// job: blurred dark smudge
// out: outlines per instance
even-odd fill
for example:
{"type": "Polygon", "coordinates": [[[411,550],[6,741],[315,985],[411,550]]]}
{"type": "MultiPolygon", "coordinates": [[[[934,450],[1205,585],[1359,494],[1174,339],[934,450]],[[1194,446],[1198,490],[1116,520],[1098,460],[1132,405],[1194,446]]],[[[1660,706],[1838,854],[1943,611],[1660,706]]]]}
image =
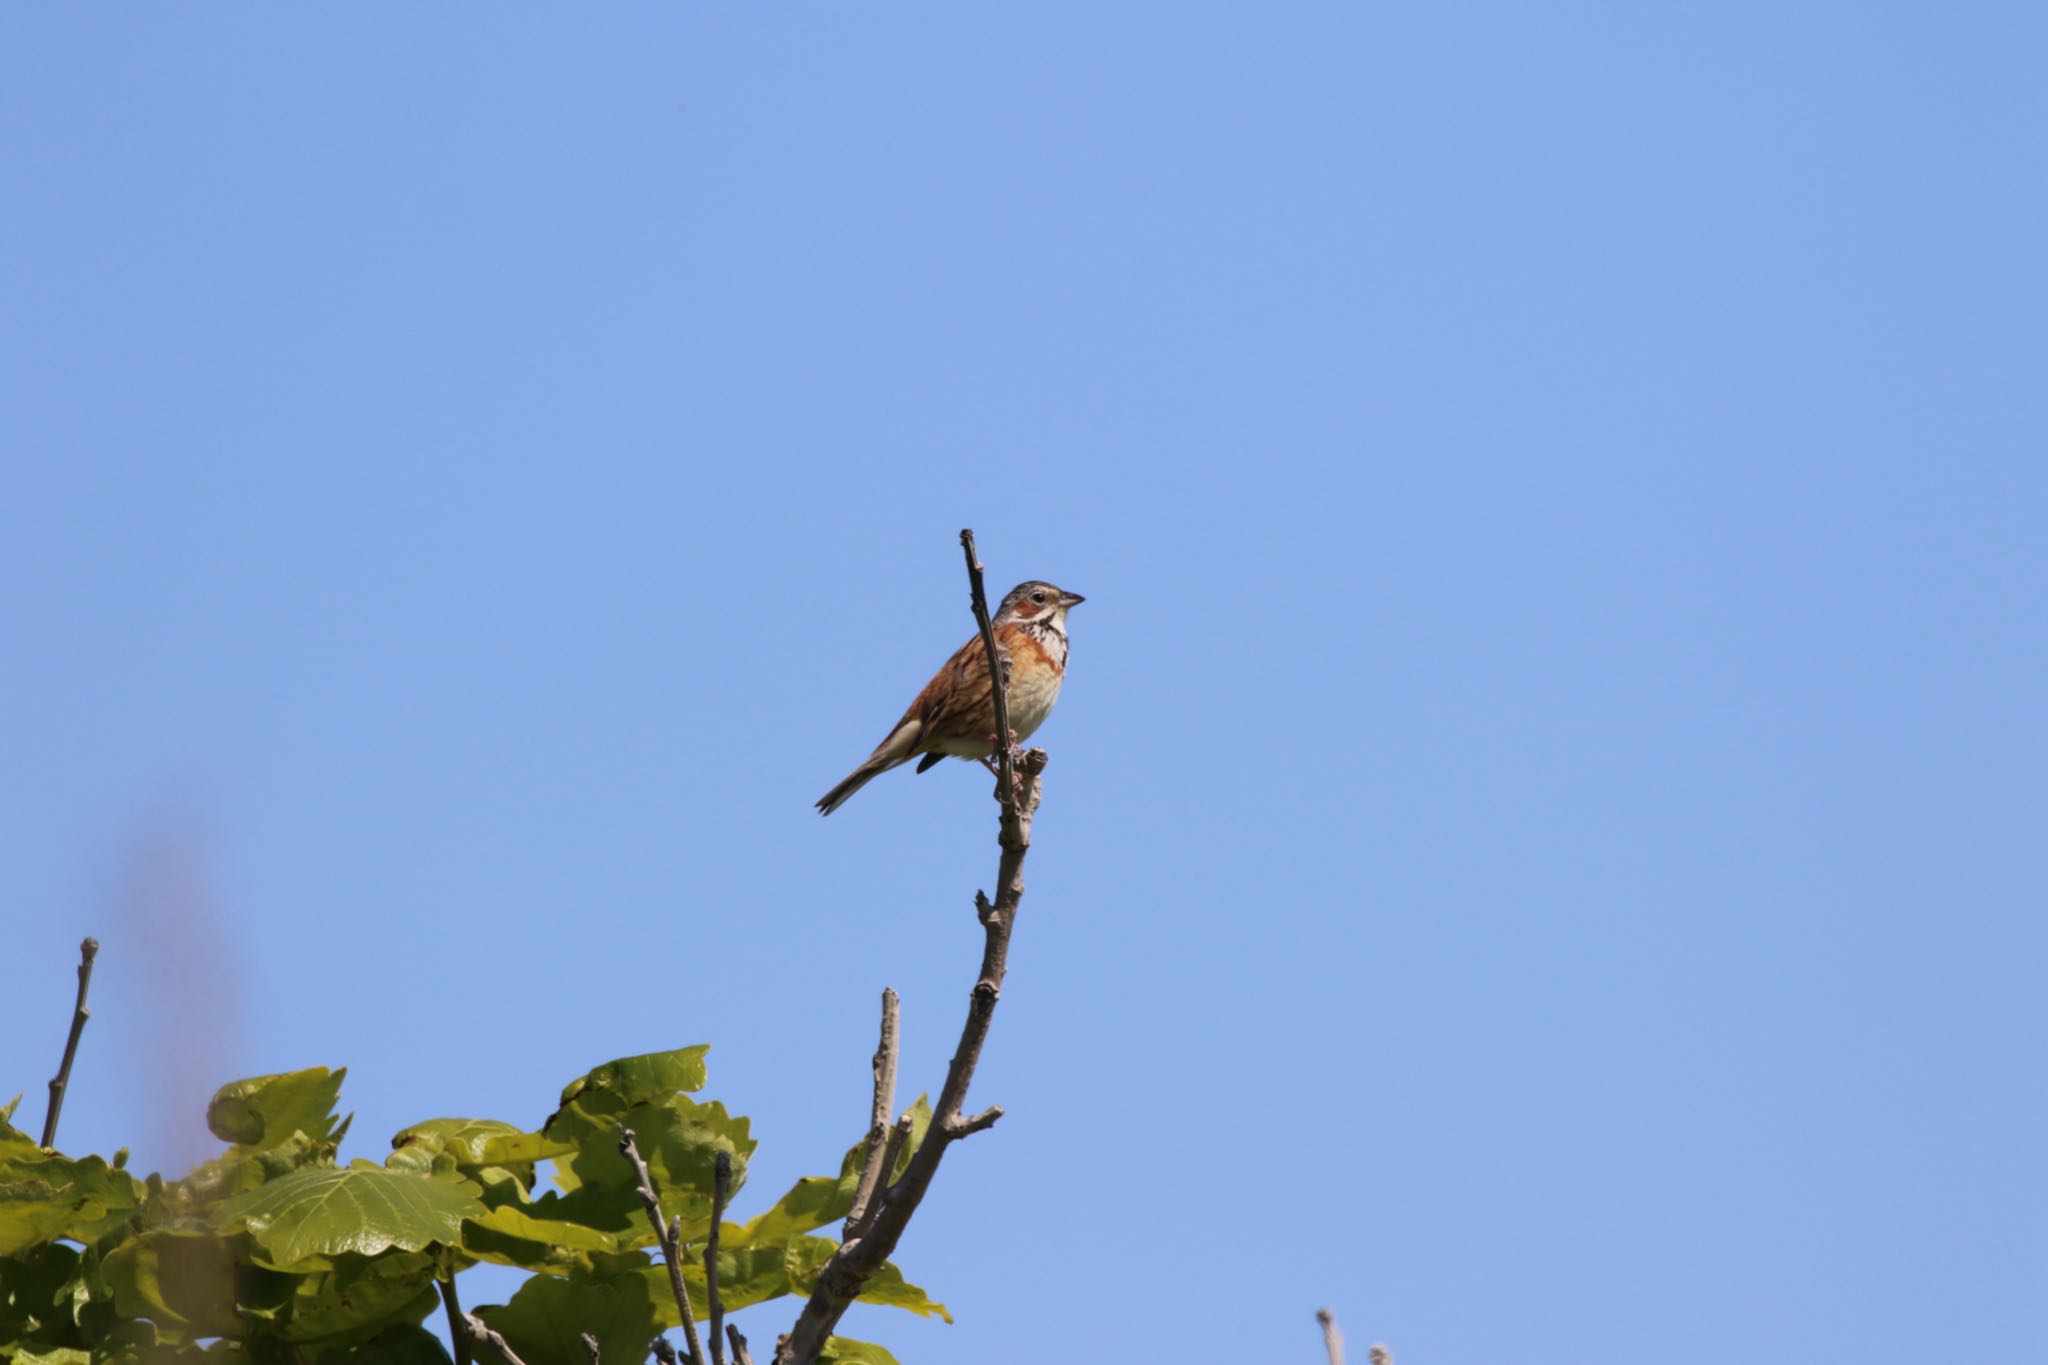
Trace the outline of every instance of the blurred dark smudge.
{"type": "Polygon", "coordinates": [[[219,1152],[205,1125],[206,1104],[215,1090],[229,1079],[234,1058],[244,1054],[246,996],[240,964],[209,873],[209,852],[202,821],[189,805],[175,802],[152,813],[140,823],[123,858],[110,947],[117,949],[127,984],[138,996],[124,1012],[136,1023],[122,1047],[132,1106],[148,1110],[135,1146],[170,1177],[219,1152]]]}

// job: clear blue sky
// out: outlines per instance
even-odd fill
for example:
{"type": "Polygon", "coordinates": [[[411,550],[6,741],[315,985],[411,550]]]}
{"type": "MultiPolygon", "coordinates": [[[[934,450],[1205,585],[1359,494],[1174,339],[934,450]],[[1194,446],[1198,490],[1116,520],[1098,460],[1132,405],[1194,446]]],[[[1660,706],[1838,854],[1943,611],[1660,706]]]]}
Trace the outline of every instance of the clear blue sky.
{"type": "Polygon", "coordinates": [[[835,1159],[862,1124],[877,992],[903,991],[909,1086],[936,1086],[964,1005],[995,848],[987,781],[965,765],[881,779],[827,822],[811,810],[970,629],[955,533],[974,525],[997,586],[1042,576],[1084,593],[1009,986],[976,1094],[1010,1116],[953,1156],[899,1258],[960,1322],[858,1312],[847,1327],[918,1361],[1320,1359],[1315,1307],[1410,1364],[2024,1359],[2048,1336],[2045,906],[2048,242],[2048,20],[2039,6],[1263,5],[12,6],[0,20],[0,421],[0,884],[5,1085],[39,1115],[83,931],[107,944],[63,1140],[175,1166],[207,1151],[200,1107],[221,1079],[345,1063],[359,1156],[404,1124],[446,1112],[538,1121],[565,1080],[614,1055],[710,1041],[713,1090],[764,1138],[743,1212],[835,1159]]]}

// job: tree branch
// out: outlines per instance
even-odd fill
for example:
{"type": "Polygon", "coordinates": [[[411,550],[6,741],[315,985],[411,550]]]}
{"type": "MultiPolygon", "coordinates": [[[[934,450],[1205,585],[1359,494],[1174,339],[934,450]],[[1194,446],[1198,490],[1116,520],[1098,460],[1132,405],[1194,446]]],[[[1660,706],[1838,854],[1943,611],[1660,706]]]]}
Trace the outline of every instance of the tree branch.
{"type": "Polygon", "coordinates": [[[961,530],[960,536],[970,583],[971,607],[983,641],[990,674],[999,768],[998,798],[1003,804],[1007,817],[1016,799],[1015,747],[1009,724],[1007,698],[1009,679],[1006,661],[997,649],[983,581],[983,566],[979,560],[972,528],[961,530]]]}
{"type": "Polygon", "coordinates": [[[470,1336],[465,1327],[465,1318],[454,1286],[454,1274],[452,1269],[447,1278],[438,1281],[448,1324],[455,1365],[471,1365],[472,1360],[470,1336]]]}
{"type": "Polygon", "coordinates": [[[1344,1340],[1337,1327],[1334,1315],[1331,1310],[1324,1308],[1316,1311],[1316,1317],[1322,1329],[1329,1365],[1344,1365],[1344,1340]]]}
{"type": "Polygon", "coordinates": [[[87,999],[93,964],[100,946],[96,938],[86,937],[80,945],[81,962],[77,969],[78,986],[73,1014],[59,1070],[49,1083],[49,1098],[40,1146],[53,1149],[61,1110],[74,1060],[85,1025],[90,1016],[87,999]]]}
{"type": "Polygon", "coordinates": [[[635,1172],[642,1203],[662,1249],[686,1342],[689,1365],[702,1365],[704,1358],[682,1272],[682,1251],[679,1219],[664,1220],[658,1196],[648,1168],[637,1148],[634,1132],[619,1124],[620,1150],[635,1172]]]}
{"type": "Polygon", "coordinates": [[[874,1087],[867,1149],[852,1205],[843,1226],[843,1235],[850,1237],[863,1222],[886,1165],[883,1154],[888,1135],[894,1098],[899,1050],[900,998],[892,988],[885,988],[882,999],[882,1015],[878,1047],[873,1059],[874,1087]]]}
{"type": "Polygon", "coordinates": [[[580,1335],[580,1340],[586,1352],[590,1365],[602,1365],[602,1355],[600,1342],[595,1335],[585,1332],[580,1335]]]}
{"type": "Polygon", "coordinates": [[[714,1192],[712,1218],[704,1256],[704,1266],[707,1284],[708,1324],[709,1348],[712,1365],[725,1365],[722,1331],[724,1312],[719,1293],[717,1260],[720,1225],[731,1190],[732,1172],[730,1153],[720,1148],[716,1153],[714,1167],[714,1192]]]}
{"type": "Polygon", "coordinates": [[[994,1105],[973,1115],[958,1119],[949,1126],[949,1135],[957,1138],[967,1136],[993,1126],[1005,1114],[1001,1105],[994,1105]]]}
{"type": "MultiPolygon", "coordinates": [[[[880,1189],[854,1235],[849,1235],[822,1269],[810,1297],[775,1355],[776,1365],[812,1365],[846,1308],[891,1254],[930,1185],[947,1149],[955,1142],[992,1124],[1001,1111],[994,1108],[964,1119],[963,1110],[1006,973],[1007,952],[1023,890],[1022,871],[1048,757],[1043,749],[1032,749],[1018,759],[1008,738],[1007,680],[1000,669],[972,532],[960,535],[970,580],[972,604],[990,664],[998,731],[1000,855],[995,898],[977,894],[976,911],[985,933],[982,960],[961,1034],[925,1138],[911,1158],[902,1177],[880,1189]]],[[[886,1170],[894,1170],[885,1148],[886,1170]]]]}
{"type": "Polygon", "coordinates": [[[510,1347],[503,1336],[491,1329],[473,1314],[464,1314],[464,1322],[473,1341],[480,1341],[487,1345],[509,1365],[526,1365],[523,1361],[510,1347]]]}
{"type": "MultiPolygon", "coordinates": [[[[906,1111],[897,1121],[891,1130],[881,1154],[880,1169],[883,1173],[893,1174],[904,1146],[908,1141],[914,1125],[912,1115],[906,1111]]],[[[872,1204],[858,1223],[853,1224],[844,1235],[848,1241],[865,1235],[879,1210],[879,1204],[872,1204]]]]}
{"type": "Polygon", "coordinates": [[[732,1347],[734,1365],[753,1365],[748,1349],[747,1338],[741,1334],[736,1325],[727,1324],[726,1331],[732,1347]]]}

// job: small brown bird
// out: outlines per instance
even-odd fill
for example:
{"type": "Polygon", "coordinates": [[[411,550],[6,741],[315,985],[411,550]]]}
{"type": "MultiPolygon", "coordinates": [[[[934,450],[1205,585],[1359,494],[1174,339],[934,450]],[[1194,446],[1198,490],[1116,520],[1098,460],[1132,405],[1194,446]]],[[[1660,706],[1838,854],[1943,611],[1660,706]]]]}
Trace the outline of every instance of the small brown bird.
{"type": "MultiPolygon", "coordinates": [[[[922,773],[948,755],[986,762],[997,752],[993,697],[984,643],[978,633],[939,670],[868,759],[815,803],[828,816],[875,776],[923,754],[916,771],[922,773]]],[[[1068,655],[1067,610],[1086,599],[1039,580],[1021,584],[1004,597],[991,625],[999,652],[1011,662],[1007,698],[1009,723],[1019,742],[1029,738],[1049,715],[1060,690],[1068,655]]]]}

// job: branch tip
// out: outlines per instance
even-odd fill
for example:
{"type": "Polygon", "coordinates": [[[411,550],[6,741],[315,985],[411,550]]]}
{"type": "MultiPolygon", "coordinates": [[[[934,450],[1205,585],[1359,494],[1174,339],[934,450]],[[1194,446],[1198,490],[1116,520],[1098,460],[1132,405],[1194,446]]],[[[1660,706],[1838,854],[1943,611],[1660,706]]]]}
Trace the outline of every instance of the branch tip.
{"type": "Polygon", "coordinates": [[[850,1237],[864,1222],[883,1170],[883,1147],[887,1137],[890,1111],[893,1107],[898,1063],[900,1027],[900,1000],[893,988],[884,988],[879,1043],[872,1061],[873,1087],[869,1126],[863,1163],[854,1198],[844,1225],[845,1236],[850,1237]]]}
{"type": "Polygon", "coordinates": [[[1001,1105],[993,1105],[975,1114],[955,1120],[947,1125],[944,1135],[951,1140],[958,1140],[991,1127],[1005,1114],[1001,1105]]]}
{"type": "Polygon", "coordinates": [[[44,1124],[39,1145],[44,1148],[54,1148],[56,1132],[73,1065],[85,1025],[89,1018],[88,995],[93,966],[101,944],[95,937],[87,936],[80,943],[80,961],[77,971],[78,983],[73,1013],[58,1071],[48,1084],[49,1095],[44,1124]]]}
{"type": "Polygon", "coordinates": [[[1329,1365],[1344,1365],[1344,1340],[1337,1327],[1334,1315],[1329,1308],[1317,1309],[1316,1318],[1322,1329],[1329,1365]]]}

